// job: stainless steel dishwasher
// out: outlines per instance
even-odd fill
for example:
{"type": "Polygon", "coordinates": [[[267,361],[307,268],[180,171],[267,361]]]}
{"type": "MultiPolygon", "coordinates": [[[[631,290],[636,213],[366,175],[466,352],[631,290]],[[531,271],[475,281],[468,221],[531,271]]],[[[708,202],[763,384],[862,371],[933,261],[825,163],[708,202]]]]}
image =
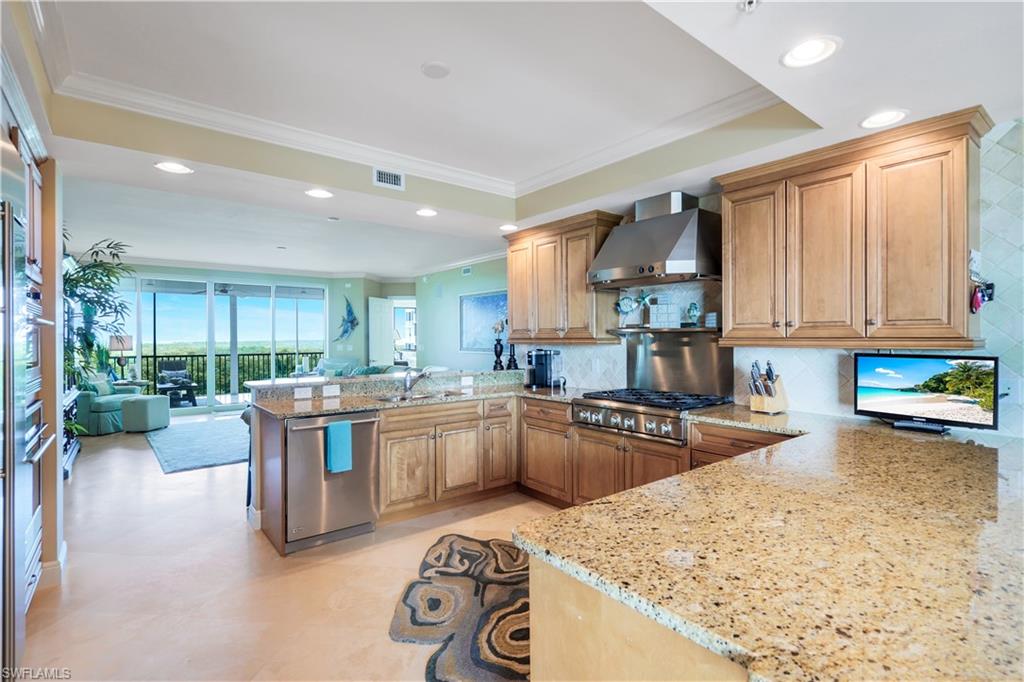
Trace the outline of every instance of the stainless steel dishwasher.
{"type": "Polygon", "coordinates": [[[286,553],[373,531],[379,514],[378,483],[378,428],[379,416],[377,412],[286,419],[286,553]],[[326,428],[329,423],[348,420],[352,425],[352,470],[341,473],[329,473],[326,464],[326,428]]]}

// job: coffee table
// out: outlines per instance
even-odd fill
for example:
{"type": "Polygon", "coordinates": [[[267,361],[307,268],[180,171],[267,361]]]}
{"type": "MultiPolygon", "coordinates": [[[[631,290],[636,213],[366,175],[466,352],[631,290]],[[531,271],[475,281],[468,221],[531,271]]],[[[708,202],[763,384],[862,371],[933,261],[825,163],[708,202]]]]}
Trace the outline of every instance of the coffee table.
{"type": "Polygon", "coordinates": [[[172,407],[180,406],[183,402],[189,402],[193,406],[197,406],[197,401],[195,395],[195,390],[199,387],[197,383],[185,384],[157,383],[157,390],[158,394],[165,395],[169,397],[172,407]]]}

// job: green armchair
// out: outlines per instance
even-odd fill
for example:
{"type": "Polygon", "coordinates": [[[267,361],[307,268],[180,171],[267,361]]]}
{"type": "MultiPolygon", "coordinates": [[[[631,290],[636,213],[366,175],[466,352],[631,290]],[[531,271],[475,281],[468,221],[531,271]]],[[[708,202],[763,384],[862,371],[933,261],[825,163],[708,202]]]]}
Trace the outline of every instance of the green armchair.
{"type": "Polygon", "coordinates": [[[123,430],[121,404],[124,400],[141,393],[141,387],[135,386],[113,386],[113,394],[101,395],[91,390],[81,390],[77,398],[77,423],[86,429],[87,435],[95,436],[121,432],[123,430]]]}

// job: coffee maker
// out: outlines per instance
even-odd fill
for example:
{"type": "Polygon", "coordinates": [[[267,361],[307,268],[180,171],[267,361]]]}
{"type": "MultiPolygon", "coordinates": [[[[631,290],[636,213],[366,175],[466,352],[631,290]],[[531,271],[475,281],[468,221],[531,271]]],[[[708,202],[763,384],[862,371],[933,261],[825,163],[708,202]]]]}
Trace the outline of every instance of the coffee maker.
{"type": "Polygon", "coordinates": [[[541,349],[536,349],[527,353],[527,363],[526,386],[541,388],[564,387],[565,380],[562,374],[562,358],[559,350],[541,349]]]}

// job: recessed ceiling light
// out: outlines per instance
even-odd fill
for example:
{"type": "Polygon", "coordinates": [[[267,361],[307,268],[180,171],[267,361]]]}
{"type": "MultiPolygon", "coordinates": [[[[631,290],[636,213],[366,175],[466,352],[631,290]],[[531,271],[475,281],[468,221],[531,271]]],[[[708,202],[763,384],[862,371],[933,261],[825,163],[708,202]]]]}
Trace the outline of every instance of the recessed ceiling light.
{"type": "Polygon", "coordinates": [[[518,230],[518,226],[513,224],[504,224],[499,227],[499,230],[509,232],[518,230]]]}
{"type": "Polygon", "coordinates": [[[328,216],[327,219],[329,221],[335,222],[340,220],[340,218],[336,216],[328,216]]]}
{"type": "Polygon", "coordinates": [[[437,211],[433,209],[429,208],[421,208],[416,211],[416,215],[423,217],[433,217],[437,215],[437,211]]]}
{"type": "Polygon", "coordinates": [[[784,54],[781,59],[783,65],[792,68],[806,67],[823,61],[829,58],[838,50],[842,43],[840,38],[833,36],[818,36],[802,42],[795,46],[784,54]]]}
{"type": "Polygon", "coordinates": [[[427,77],[433,79],[442,79],[448,76],[451,70],[449,66],[443,62],[439,61],[430,61],[422,64],[420,68],[422,73],[427,77]]]}
{"type": "Polygon", "coordinates": [[[864,119],[860,124],[861,127],[868,129],[880,128],[895,124],[903,120],[907,116],[908,110],[898,109],[886,110],[878,112],[864,119]]]}
{"type": "Polygon", "coordinates": [[[305,192],[306,195],[314,198],[325,199],[333,197],[332,193],[324,189],[320,188],[313,188],[306,191],[305,192]]]}
{"type": "Polygon", "coordinates": [[[175,174],[189,174],[194,173],[194,170],[180,163],[171,161],[163,161],[154,164],[154,167],[165,172],[175,174]]]}

